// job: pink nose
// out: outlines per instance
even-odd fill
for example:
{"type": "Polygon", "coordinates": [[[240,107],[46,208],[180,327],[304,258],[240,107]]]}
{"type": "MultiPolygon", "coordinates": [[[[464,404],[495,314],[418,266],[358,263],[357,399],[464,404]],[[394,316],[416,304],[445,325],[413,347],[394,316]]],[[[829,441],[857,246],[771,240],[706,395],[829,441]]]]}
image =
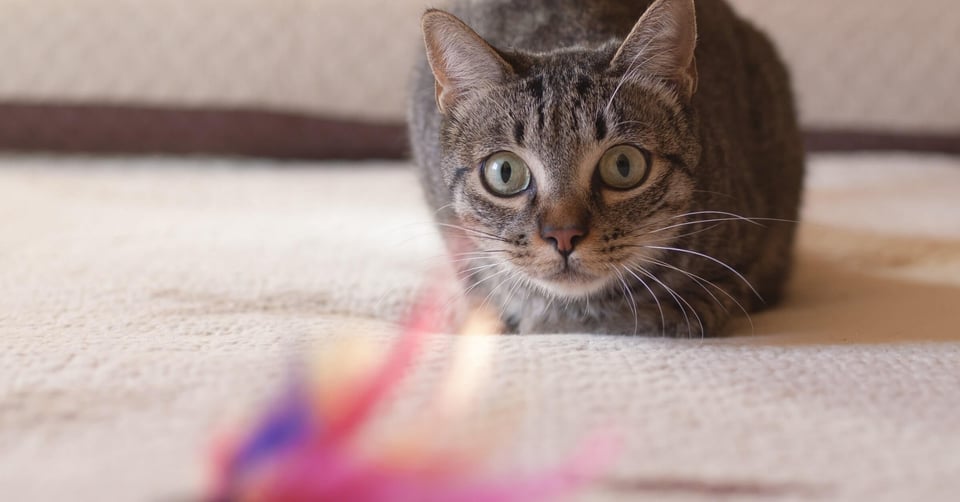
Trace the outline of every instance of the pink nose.
{"type": "Polygon", "coordinates": [[[559,253],[565,257],[569,256],[573,252],[575,247],[586,236],[586,230],[578,226],[560,228],[546,227],[541,230],[541,237],[552,244],[559,253]]]}

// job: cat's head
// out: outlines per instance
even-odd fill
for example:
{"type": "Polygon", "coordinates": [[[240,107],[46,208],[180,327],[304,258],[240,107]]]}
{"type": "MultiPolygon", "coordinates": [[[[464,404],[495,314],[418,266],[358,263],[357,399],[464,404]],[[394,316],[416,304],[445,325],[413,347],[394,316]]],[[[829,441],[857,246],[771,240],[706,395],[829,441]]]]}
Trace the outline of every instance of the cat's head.
{"type": "Polygon", "coordinates": [[[701,153],[689,105],[698,84],[694,54],[697,34],[693,0],[658,0],[649,8],[626,39],[591,48],[571,47],[537,55],[492,46],[453,15],[433,9],[422,18],[429,63],[436,80],[437,104],[442,115],[441,140],[443,178],[452,192],[452,210],[466,237],[504,266],[504,277],[512,272],[552,295],[570,298],[584,297],[621,278],[636,266],[659,255],[646,245],[667,245],[679,232],[675,218],[689,210],[694,193],[692,173],[701,153]]]}

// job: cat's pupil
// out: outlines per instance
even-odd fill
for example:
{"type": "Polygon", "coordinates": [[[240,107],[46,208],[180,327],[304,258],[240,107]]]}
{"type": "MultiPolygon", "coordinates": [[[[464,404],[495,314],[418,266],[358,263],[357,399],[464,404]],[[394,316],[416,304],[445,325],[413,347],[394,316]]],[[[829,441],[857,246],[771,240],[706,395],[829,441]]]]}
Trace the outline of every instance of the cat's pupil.
{"type": "Polygon", "coordinates": [[[500,171],[500,175],[501,179],[504,184],[508,184],[512,176],[512,165],[508,162],[504,162],[501,166],[500,171]]]}
{"type": "Polygon", "coordinates": [[[622,154],[617,158],[616,164],[618,171],[622,177],[626,178],[629,176],[631,168],[630,160],[628,159],[626,155],[622,154]]]}

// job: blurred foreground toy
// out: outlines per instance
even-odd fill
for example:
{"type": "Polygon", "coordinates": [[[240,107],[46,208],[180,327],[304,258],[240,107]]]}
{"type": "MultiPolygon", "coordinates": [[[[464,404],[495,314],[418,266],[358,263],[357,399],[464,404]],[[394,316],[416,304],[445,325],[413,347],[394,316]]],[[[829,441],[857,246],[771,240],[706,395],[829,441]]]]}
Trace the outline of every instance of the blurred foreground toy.
{"type": "MultiPolygon", "coordinates": [[[[213,483],[208,500],[212,502],[252,501],[425,502],[528,502],[556,500],[592,481],[613,457],[613,438],[597,433],[584,440],[576,453],[549,470],[526,476],[510,475],[497,477],[489,472],[490,451],[452,452],[437,443],[439,435],[417,434],[413,431],[398,431],[396,435],[412,437],[402,455],[370,454],[361,447],[375,410],[395,390],[419,352],[424,337],[435,328],[439,310],[434,303],[417,309],[386,357],[371,373],[354,379],[333,403],[326,403],[304,382],[295,382],[249,432],[217,449],[213,461],[213,483]]],[[[493,348],[494,336],[469,336],[453,359],[443,389],[435,396],[440,412],[453,410],[468,411],[471,394],[482,377],[483,359],[489,357],[493,348]]],[[[448,427],[450,422],[432,426],[448,427]]]]}

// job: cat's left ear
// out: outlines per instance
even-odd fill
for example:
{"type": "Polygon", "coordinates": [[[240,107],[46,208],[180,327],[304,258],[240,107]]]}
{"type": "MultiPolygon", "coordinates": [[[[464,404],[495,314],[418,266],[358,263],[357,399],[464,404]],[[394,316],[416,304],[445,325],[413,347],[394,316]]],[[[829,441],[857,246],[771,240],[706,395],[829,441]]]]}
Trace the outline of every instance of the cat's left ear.
{"type": "Polygon", "coordinates": [[[698,76],[694,54],[697,41],[697,24],[694,0],[656,0],[646,11],[618,50],[611,63],[611,70],[623,74],[627,78],[655,78],[675,85],[681,95],[688,99],[692,97],[697,90],[698,76]]]}
{"type": "Polygon", "coordinates": [[[460,99],[472,92],[504,83],[515,72],[494,48],[458,18],[444,11],[432,9],[426,12],[421,20],[428,61],[436,80],[437,103],[442,113],[446,112],[460,99]]]}

